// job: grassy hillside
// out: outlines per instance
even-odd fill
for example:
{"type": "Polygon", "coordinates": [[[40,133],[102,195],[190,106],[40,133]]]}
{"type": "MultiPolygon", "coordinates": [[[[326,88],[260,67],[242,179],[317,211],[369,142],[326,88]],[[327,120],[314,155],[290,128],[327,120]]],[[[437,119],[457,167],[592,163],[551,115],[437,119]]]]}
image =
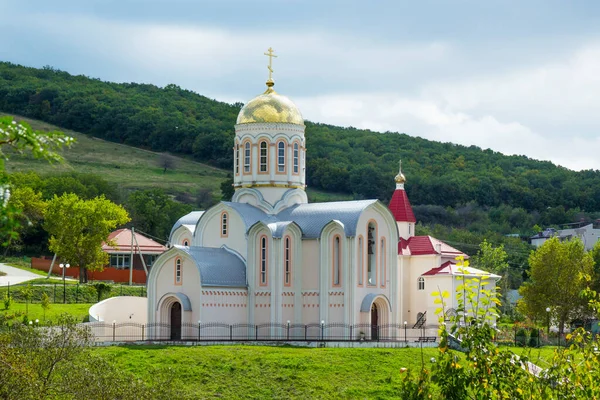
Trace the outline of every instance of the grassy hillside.
{"type": "MultiPolygon", "coordinates": [[[[159,187],[172,194],[181,193],[191,193],[205,187],[215,194],[220,194],[220,184],[227,176],[227,171],[191,160],[180,157],[173,157],[173,167],[164,173],[160,162],[163,154],[130,146],[107,141],[55,126],[41,121],[17,116],[16,119],[26,121],[35,129],[44,131],[61,130],[77,139],[76,145],[62,152],[66,163],[49,165],[46,161],[18,155],[12,155],[6,165],[8,172],[34,171],[43,174],[72,171],[97,174],[114,183],[126,191],[159,187]]],[[[0,112],[0,116],[9,115],[0,112]]]]}
{"type": "MultiPolygon", "coordinates": [[[[430,359],[439,353],[435,348],[423,349],[423,354],[419,348],[401,349],[364,349],[306,348],[251,346],[227,346],[186,347],[170,346],[134,346],[99,348],[95,350],[103,355],[112,356],[117,364],[142,379],[148,379],[159,371],[169,371],[177,388],[181,388],[186,398],[195,399],[217,398],[234,399],[368,399],[398,398],[397,392],[401,377],[399,368],[420,368],[423,359],[426,367],[430,367],[430,359]]],[[[540,362],[539,358],[550,359],[554,349],[531,350],[530,359],[534,362],[540,362]]]]}

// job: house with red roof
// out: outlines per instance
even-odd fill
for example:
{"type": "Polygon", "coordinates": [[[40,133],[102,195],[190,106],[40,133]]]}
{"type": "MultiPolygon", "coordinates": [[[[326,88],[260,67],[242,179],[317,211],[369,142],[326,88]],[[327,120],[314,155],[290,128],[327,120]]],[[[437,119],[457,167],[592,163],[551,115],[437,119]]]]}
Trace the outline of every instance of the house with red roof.
{"type": "MultiPolygon", "coordinates": [[[[430,293],[447,291],[454,295],[463,275],[465,278],[487,276],[487,286],[494,288],[500,277],[471,267],[463,268],[457,267],[457,258],[462,257],[465,261],[470,257],[461,251],[431,236],[415,236],[415,227],[416,219],[404,187],[406,179],[401,170],[395,178],[396,188],[390,201],[389,208],[396,220],[399,234],[398,251],[398,264],[400,285],[402,286],[400,303],[408,324],[415,326],[436,325],[439,317],[434,312],[440,306],[434,303],[435,298],[430,293]]],[[[451,314],[459,305],[455,295],[446,300],[446,313],[451,314]]]]}

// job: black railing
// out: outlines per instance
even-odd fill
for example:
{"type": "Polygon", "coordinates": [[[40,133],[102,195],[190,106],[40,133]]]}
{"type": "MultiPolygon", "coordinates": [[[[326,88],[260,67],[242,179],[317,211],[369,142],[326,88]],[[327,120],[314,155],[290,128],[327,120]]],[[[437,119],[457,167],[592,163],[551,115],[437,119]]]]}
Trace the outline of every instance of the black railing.
{"type": "Polygon", "coordinates": [[[322,324],[318,323],[306,324],[280,324],[270,323],[260,324],[186,323],[176,326],[164,323],[152,323],[148,324],[92,322],[87,324],[95,338],[99,342],[114,341],[118,342],[135,341],[307,341],[368,341],[391,342],[437,342],[437,327],[423,327],[415,329],[399,324],[378,325],[364,324],[344,324],[340,323],[322,324]]]}

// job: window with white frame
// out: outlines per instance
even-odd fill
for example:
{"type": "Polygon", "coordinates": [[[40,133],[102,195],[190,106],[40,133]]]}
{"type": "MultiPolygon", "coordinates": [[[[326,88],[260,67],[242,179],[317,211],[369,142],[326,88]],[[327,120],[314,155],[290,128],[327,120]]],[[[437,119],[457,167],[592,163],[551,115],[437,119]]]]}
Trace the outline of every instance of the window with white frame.
{"type": "Polygon", "coordinates": [[[425,282],[423,277],[419,277],[418,280],[418,290],[424,290],[425,288],[425,282]]]}
{"type": "Polygon", "coordinates": [[[341,277],[341,260],[340,237],[337,235],[334,239],[333,252],[333,285],[340,285],[341,277]]]}
{"type": "Polygon", "coordinates": [[[179,258],[177,258],[175,264],[175,284],[181,284],[182,282],[182,270],[181,259],[179,258]]]}
{"type": "Polygon", "coordinates": [[[281,173],[285,172],[285,144],[283,141],[279,141],[281,142],[278,142],[278,172],[281,173]]]}
{"type": "Polygon", "coordinates": [[[289,286],[291,285],[291,270],[292,266],[291,253],[291,240],[289,236],[285,238],[284,245],[284,285],[289,286]]]}
{"type": "Polygon", "coordinates": [[[240,160],[239,153],[240,147],[238,143],[237,145],[236,143],[234,152],[235,162],[235,173],[236,175],[239,174],[239,168],[240,160]]]}
{"type": "Polygon", "coordinates": [[[260,167],[259,171],[262,172],[267,172],[268,170],[268,142],[264,141],[260,143],[260,167]]]}
{"type": "Polygon", "coordinates": [[[221,237],[226,237],[228,234],[228,215],[225,211],[223,214],[222,212],[221,231],[221,237]]]}
{"type": "Polygon", "coordinates": [[[267,285],[267,266],[268,268],[267,259],[267,239],[265,235],[260,238],[260,285],[267,285]]]}
{"type": "Polygon", "coordinates": [[[147,267],[151,267],[155,261],[158,256],[156,255],[148,255],[148,254],[144,256],[144,259],[147,267]]]}
{"type": "Polygon", "coordinates": [[[377,266],[376,262],[377,260],[377,230],[376,226],[374,222],[370,222],[368,225],[367,240],[367,285],[373,286],[377,286],[377,270],[376,272],[377,266]]]}
{"type": "Polygon", "coordinates": [[[110,266],[116,268],[120,269],[129,268],[130,266],[130,255],[120,254],[111,254],[110,257],[110,266]]]}
{"type": "Polygon", "coordinates": [[[250,172],[251,158],[251,147],[250,142],[246,142],[244,146],[244,170],[245,174],[250,172]]]}
{"type": "Polygon", "coordinates": [[[363,244],[363,240],[362,236],[360,236],[358,242],[358,258],[357,262],[358,272],[357,270],[358,276],[358,285],[363,285],[363,273],[364,275],[363,266],[364,258],[363,251],[364,253],[363,244]]]}
{"type": "Polygon", "coordinates": [[[293,172],[294,174],[298,174],[299,172],[299,148],[298,143],[294,143],[293,152],[293,172]]]}

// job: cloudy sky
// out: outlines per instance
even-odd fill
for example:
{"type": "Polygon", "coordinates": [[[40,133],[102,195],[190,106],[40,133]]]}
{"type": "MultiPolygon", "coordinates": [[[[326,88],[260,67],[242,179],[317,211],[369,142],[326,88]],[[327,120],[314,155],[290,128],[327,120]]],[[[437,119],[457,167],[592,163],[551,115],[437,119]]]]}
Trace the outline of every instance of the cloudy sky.
{"type": "Polygon", "coordinates": [[[227,102],[246,101],[263,91],[267,75],[265,51],[271,45],[279,56],[274,62],[276,89],[296,102],[307,120],[384,131],[396,131],[439,141],[448,141],[543,159],[574,169],[600,169],[600,1],[525,0],[315,1],[285,0],[75,0],[0,0],[0,60],[38,67],[48,65],[73,73],[119,82],[173,83],[207,96],[227,102]]]}

